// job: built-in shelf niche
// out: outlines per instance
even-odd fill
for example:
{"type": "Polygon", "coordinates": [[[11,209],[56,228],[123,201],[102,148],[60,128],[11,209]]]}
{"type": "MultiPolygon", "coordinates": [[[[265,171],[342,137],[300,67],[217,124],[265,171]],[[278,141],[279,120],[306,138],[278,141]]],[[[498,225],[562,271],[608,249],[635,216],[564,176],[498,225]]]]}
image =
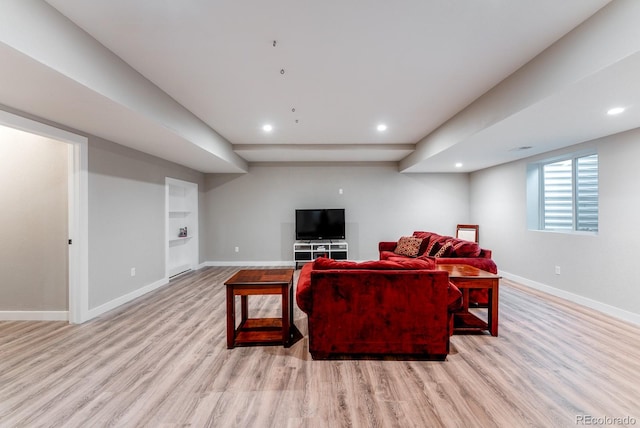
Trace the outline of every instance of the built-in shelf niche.
{"type": "Polygon", "coordinates": [[[196,268],[199,262],[198,223],[198,184],[167,177],[165,182],[166,186],[166,275],[170,278],[196,268]],[[180,230],[186,228],[186,237],[180,230]]]}

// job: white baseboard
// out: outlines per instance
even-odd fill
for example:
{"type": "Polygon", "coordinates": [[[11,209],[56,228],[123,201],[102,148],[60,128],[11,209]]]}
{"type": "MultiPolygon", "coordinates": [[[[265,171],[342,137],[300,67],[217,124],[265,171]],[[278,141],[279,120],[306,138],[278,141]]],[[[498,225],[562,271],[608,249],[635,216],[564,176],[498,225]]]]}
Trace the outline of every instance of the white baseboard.
{"type": "MultiPolygon", "coordinates": [[[[640,314],[628,311],[579,295],[500,270],[499,274],[508,279],[528,287],[598,311],[613,317],[640,326],[640,314]]],[[[160,280],[99,306],[89,310],[87,319],[94,318],[159,288],[169,283],[168,277],[160,280]]],[[[68,311],[0,311],[0,321],[69,321],[68,311]]],[[[207,261],[197,266],[196,270],[209,266],[213,267],[238,266],[256,267],[261,266],[293,266],[295,262],[289,261],[207,261]]]]}
{"type": "Polygon", "coordinates": [[[95,308],[89,309],[88,313],[87,320],[94,318],[133,300],[143,295],[159,288],[169,283],[169,278],[164,278],[160,280],[143,287],[125,295],[119,297],[95,308]]]}
{"type": "Polygon", "coordinates": [[[628,311],[579,295],[525,278],[503,271],[499,271],[499,274],[508,279],[523,285],[572,302],[598,311],[613,317],[636,325],[640,325],[640,314],[635,313],[628,311]]]}
{"type": "Polygon", "coordinates": [[[69,315],[68,311],[0,311],[0,320],[3,321],[69,321],[69,315]]]}

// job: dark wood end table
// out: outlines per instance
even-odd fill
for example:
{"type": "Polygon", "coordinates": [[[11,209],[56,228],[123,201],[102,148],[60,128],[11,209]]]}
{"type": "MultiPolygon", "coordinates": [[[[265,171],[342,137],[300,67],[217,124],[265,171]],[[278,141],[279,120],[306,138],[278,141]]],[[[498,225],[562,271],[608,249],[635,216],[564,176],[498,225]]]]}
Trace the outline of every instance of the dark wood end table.
{"type": "Polygon", "coordinates": [[[281,344],[285,347],[289,347],[292,343],[295,335],[299,335],[293,321],[293,269],[255,269],[253,270],[240,270],[225,282],[227,298],[227,348],[244,345],[269,344],[281,344]],[[249,318],[248,311],[248,299],[249,295],[282,295],[282,318],[249,318]],[[241,320],[239,325],[236,329],[235,296],[241,296],[241,320]]]}
{"type": "Polygon", "coordinates": [[[458,287],[463,292],[463,308],[454,313],[454,333],[459,334],[464,333],[479,332],[487,330],[494,336],[498,336],[499,289],[499,284],[500,276],[468,265],[456,264],[438,264],[435,269],[449,272],[449,280],[458,287]],[[481,319],[469,311],[469,289],[487,289],[489,300],[487,310],[487,321],[481,319]]]}

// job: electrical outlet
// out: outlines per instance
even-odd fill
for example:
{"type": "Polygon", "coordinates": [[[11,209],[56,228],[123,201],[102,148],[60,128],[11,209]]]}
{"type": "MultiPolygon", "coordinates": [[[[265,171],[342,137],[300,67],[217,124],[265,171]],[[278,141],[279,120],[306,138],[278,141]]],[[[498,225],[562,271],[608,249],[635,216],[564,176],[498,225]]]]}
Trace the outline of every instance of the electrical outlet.
{"type": "Polygon", "coordinates": [[[134,266],[132,269],[131,267],[131,271],[130,274],[132,277],[136,276],[136,269],[134,266]]]}
{"type": "Polygon", "coordinates": [[[237,245],[235,248],[235,252],[238,253],[239,252],[239,248],[237,245]]]}
{"type": "Polygon", "coordinates": [[[561,270],[560,266],[555,266],[555,273],[556,275],[560,275],[561,274],[561,270]]]}

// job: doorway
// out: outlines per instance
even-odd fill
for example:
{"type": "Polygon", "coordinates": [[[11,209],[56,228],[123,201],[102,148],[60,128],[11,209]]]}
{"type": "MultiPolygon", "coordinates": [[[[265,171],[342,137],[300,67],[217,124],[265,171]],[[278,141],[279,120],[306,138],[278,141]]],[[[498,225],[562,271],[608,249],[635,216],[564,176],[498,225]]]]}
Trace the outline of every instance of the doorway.
{"type": "MultiPolygon", "coordinates": [[[[17,130],[44,137],[68,144],[67,154],[68,236],[69,241],[68,250],[68,311],[14,311],[2,313],[4,319],[67,320],[72,323],[82,323],[88,319],[88,201],[88,158],[87,154],[88,138],[4,111],[0,110],[0,125],[17,130]]],[[[32,260],[31,263],[38,263],[38,260],[32,260]]]]}

